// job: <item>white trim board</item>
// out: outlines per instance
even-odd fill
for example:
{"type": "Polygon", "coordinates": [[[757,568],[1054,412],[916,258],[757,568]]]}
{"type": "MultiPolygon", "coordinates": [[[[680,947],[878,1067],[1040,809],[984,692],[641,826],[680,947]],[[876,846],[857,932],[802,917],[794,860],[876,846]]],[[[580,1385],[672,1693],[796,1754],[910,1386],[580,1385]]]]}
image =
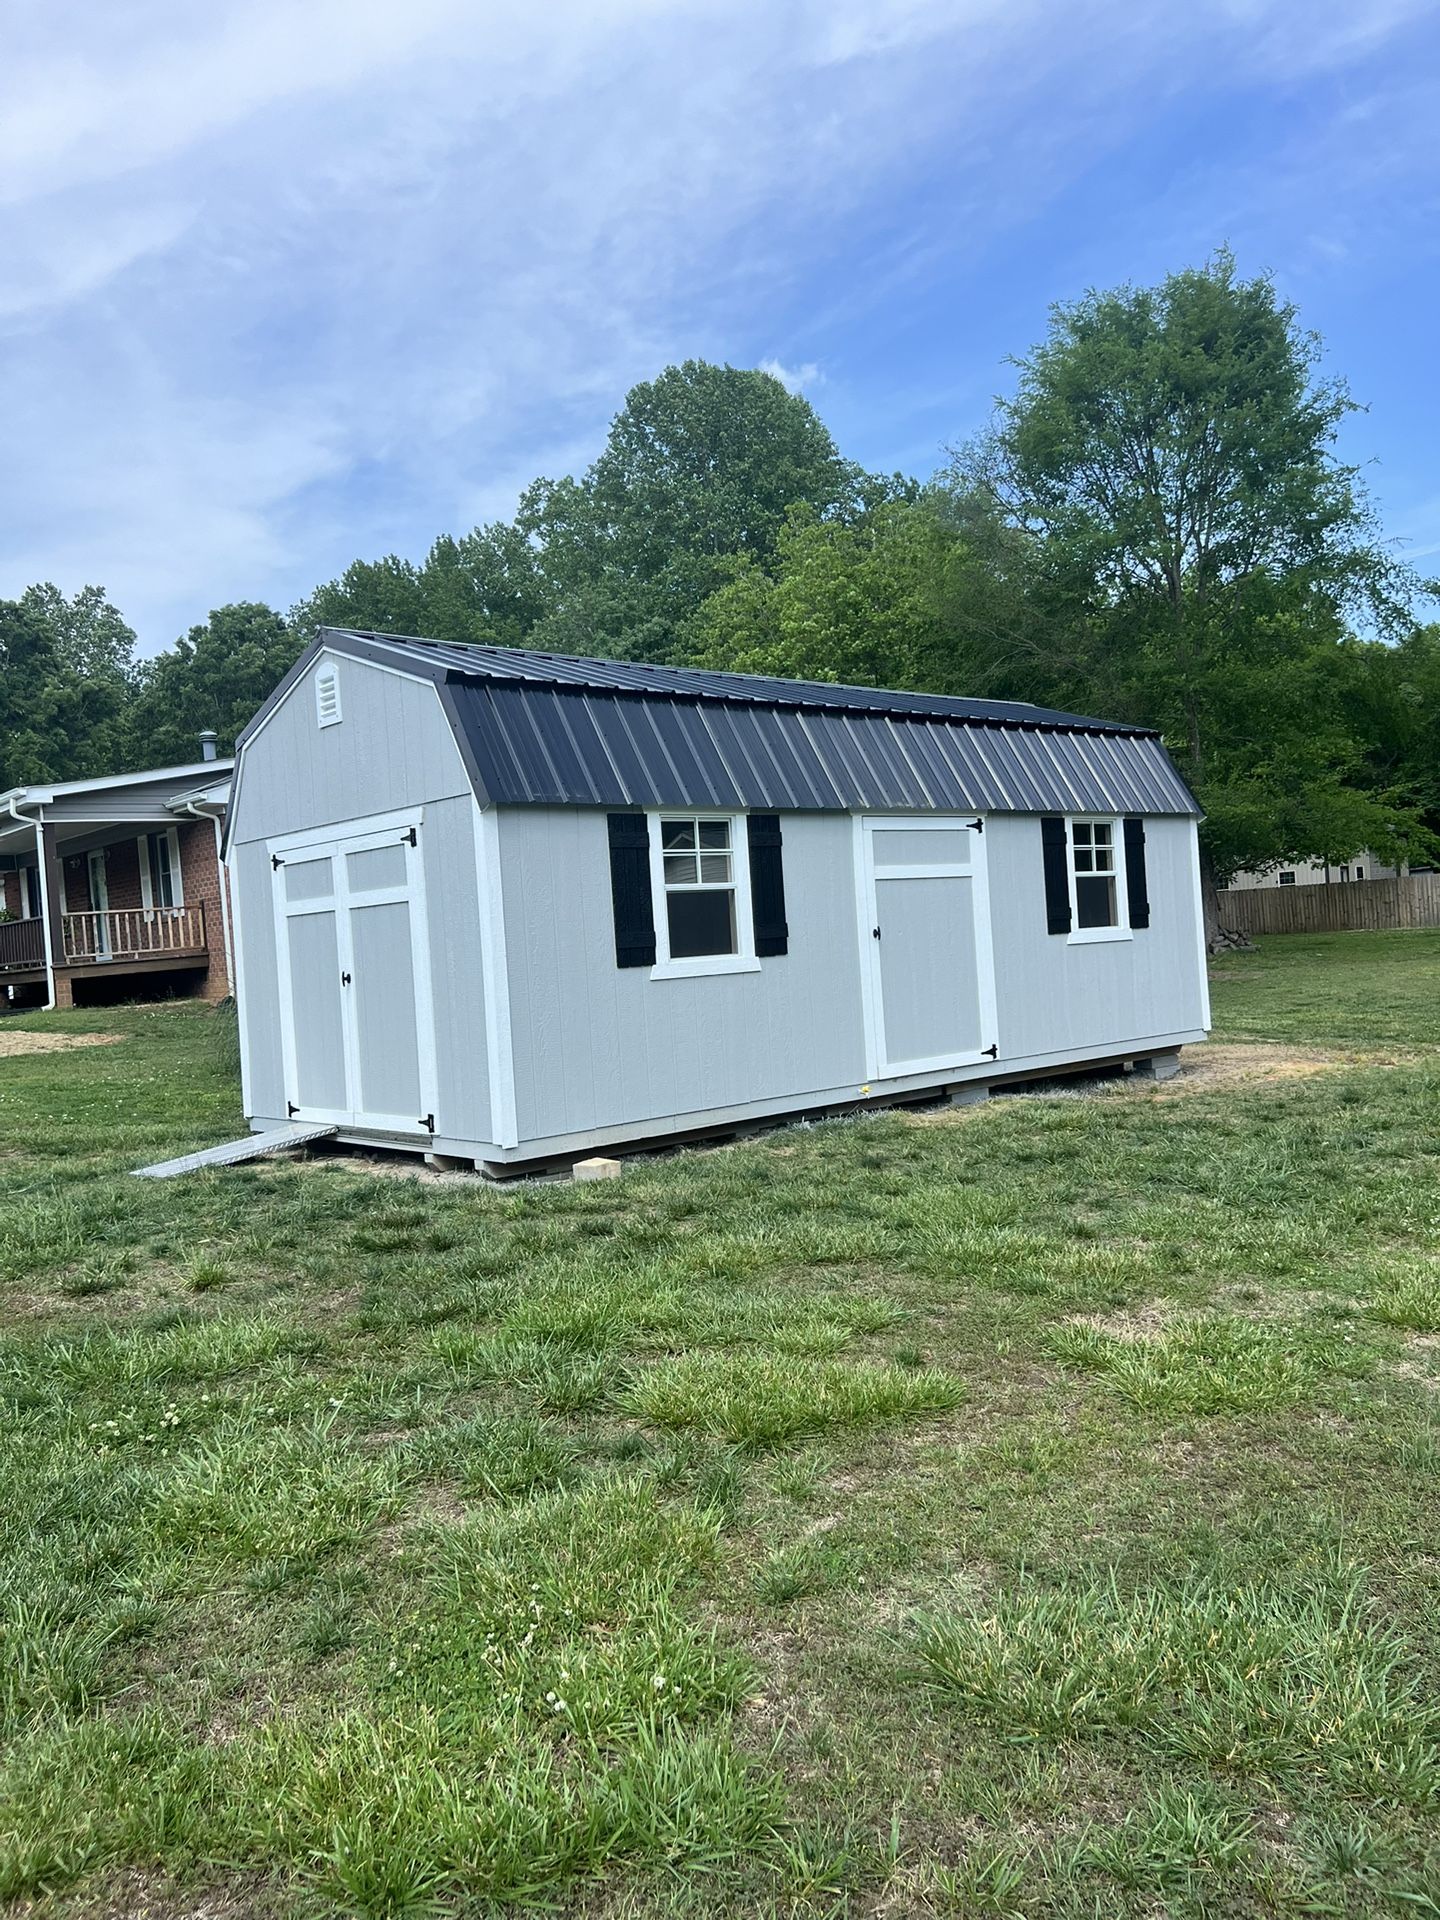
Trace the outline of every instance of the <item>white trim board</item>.
{"type": "Polygon", "coordinates": [[[518,1143],[518,1122],[509,990],[499,816],[495,807],[482,807],[472,797],[481,965],[489,1075],[490,1130],[495,1147],[512,1150],[518,1143]]]}

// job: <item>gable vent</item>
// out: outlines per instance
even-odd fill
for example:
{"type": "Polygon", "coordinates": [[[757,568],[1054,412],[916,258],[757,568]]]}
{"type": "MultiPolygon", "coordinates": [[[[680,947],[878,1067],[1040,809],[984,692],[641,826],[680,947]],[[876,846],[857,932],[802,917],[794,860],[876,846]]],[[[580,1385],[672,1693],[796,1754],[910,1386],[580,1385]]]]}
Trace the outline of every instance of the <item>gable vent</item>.
{"type": "Polygon", "coordinates": [[[323,728],[340,722],[342,718],[338,669],[329,665],[318,673],[315,681],[317,718],[318,725],[323,728]]]}

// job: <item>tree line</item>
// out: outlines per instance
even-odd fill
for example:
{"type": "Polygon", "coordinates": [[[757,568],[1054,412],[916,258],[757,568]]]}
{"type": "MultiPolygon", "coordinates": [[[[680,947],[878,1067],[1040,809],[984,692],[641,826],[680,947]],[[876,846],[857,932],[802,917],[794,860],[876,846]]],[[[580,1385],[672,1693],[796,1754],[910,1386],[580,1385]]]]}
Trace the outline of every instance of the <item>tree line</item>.
{"type": "Polygon", "coordinates": [[[1428,591],[1383,541],[1359,471],[1336,457],[1338,429],[1355,405],[1343,383],[1322,375],[1320,344],[1267,278],[1244,279],[1224,252],[1202,267],[1057,307],[982,436],[959,448],[927,483],[868,472],[842,457],[813,406],[766,373],[690,361],[632,389],[586,474],[532,484],[513,519],[438,538],[424,559],[359,560],[284,615],[258,603],[221,607],[160,656],[136,662],[133,633],[97,587],[68,598],[44,585],[0,605],[0,786],[189,760],[200,728],[214,728],[224,748],[321,625],[349,626],[472,642],[1029,701],[1158,727],[1207,812],[1201,840],[1211,889],[1241,870],[1308,858],[1342,861],[1366,846],[1390,861],[1440,857],[1440,628],[1418,618],[1428,591]]]}

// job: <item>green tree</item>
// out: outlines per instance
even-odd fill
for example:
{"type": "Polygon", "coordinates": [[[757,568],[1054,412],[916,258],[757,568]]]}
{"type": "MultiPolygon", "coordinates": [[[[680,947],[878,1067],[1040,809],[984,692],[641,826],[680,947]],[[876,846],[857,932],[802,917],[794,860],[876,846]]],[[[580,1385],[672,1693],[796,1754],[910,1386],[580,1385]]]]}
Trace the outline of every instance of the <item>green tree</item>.
{"type": "Polygon", "coordinates": [[[610,429],[605,448],[582,480],[537,481],[523,499],[517,525],[538,547],[551,608],[538,628],[537,645],[651,660],[677,658],[685,625],[705,597],[729,578],[737,556],[763,565],[771,559],[791,508],[804,505],[823,515],[854,499],[857,478],[812,407],[767,373],[689,360],[632,389],[610,429]]]}
{"type": "Polygon", "coordinates": [[[355,560],[338,579],[320,586],[291,610],[290,623],[308,642],[324,626],[433,637],[427,634],[420,570],[412,563],[394,555],[372,562],[355,560]]]}
{"type": "Polygon", "coordinates": [[[1394,850],[1426,842],[1416,809],[1363,783],[1364,741],[1328,668],[1350,622],[1362,617],[1384,633],[1402,623],[1413,586],[1382,548],[1356,470],[1335,458],[1336,430],[1353,405],[1343,384],[1318,377],[1320,346],[1266,277],[1243,281],[1224,252],[1203,268],[1170,275],[1159,287],[1096,293],[1053,311],[1048,337],[1020,362],[1016,395],[999,404],[992,434],[956,462],[951,484],[987,503],[1007,538],[1025,543],[1030,617],[1021,646],[1009,649],[1012,691],[1160,726],[1208,814],[1202,837],[1211,924],[1217,887],[1239,869],[1309,855],[1340,857],[1368,843],[1394,850]]]}
{"type": "Polygon", "coordinates": [[[99,587],[85,587],[70,600],[49,583],[27,588],[18,600],[0,603],[0,789],[19,784],[83,777],[108,771],[121,751],[129,686],[127,676],[135,636],[99,587]]]}
{"type": "Polygon", "coordinates": [[[129,722],[128,763],[133,767],[186,764],[199,758],[199,733],[208,729],[217,733],[220,752],[231,751],[237,734],[292,665],[302,648],[303,637],[271,608],[259,603],[237,603],[213,610],[204,624],[196,625],[169,650],[141,663],[137,672],[129,722]]]}
{"type": "Polygon", "coordinates": [[[781,529],[768,570],[746,553],[731,563],[731,577],[702,603],[686,629],[687,649],[700,664],[735,671],[946,692],[971,691],[976,650],[971,641],[970,621],[996,584],[986,570],[977,572],[971,550],[934,498],[910,493],[881,499],[866,512],[823,518],[810,509],[797,510],[781,529]]]}

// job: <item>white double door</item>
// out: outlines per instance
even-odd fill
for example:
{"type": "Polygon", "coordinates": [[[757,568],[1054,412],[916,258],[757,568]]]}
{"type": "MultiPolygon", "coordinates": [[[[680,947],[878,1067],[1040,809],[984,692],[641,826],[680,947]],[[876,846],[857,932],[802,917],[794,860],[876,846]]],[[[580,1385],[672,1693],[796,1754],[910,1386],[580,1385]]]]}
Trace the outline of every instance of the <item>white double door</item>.
{"type": "Polygon", "coordinates": [[[857,871],[870,1075],[885,1078],[981,1063],[999,1056],[984,824],[977,818],[886,816],[861,817],[857,829],[857,871]]]}
{"type": "Polygon", "coordinates": [[[419,821],[373,823],[366,831],[331,840],[303,839],[271,842],[284,1065],[289,1116],[400,1134],[433,1132],[434,1044],[419,821]]]}

